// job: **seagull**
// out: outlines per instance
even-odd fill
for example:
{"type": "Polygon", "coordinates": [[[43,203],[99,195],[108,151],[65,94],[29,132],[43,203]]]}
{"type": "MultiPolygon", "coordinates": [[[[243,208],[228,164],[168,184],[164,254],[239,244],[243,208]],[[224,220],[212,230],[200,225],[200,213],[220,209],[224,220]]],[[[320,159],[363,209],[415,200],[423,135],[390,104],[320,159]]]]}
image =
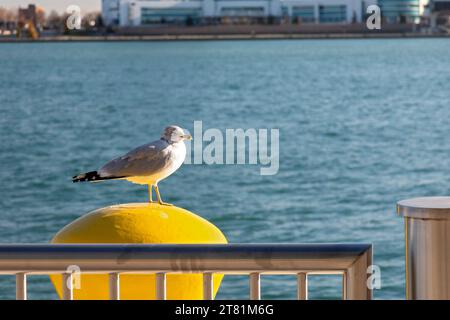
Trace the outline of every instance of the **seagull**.
{"type": "Polygon", "coordinates": [[[162,201],[158,186],[159,181],[163,180],[179,169],[186,157],[186,148],[184,142],[186,140],[192,140],[192,136],[184,132],[184,130],[177,126],[172,125],[165,128],[160,139],[148,144],[143,145],[132,150],[124,155],[110,161],[98,170],[80,174],[73,177],[73,182],[82,182],[86,181],[93,182],[122,179],[138,184],[144,184],[148,185],[149,202],[153,204],[152,195],[152,187],[154,187],[158,203],[161,205],[172,205],[162,201]]]}

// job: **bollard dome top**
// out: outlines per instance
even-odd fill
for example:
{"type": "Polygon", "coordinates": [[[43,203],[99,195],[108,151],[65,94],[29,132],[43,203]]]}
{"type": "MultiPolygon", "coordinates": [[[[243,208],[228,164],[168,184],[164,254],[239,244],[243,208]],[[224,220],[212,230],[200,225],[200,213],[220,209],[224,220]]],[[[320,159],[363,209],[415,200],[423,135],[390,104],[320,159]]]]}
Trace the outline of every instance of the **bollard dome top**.
{"type": "Polygon", "coordinates": [[[421,197],[419,198],[415,198],[399,201],[397,204],[397,214],[401,216],[406,217],[424,219],[429,219],[450,220],[450,197],[421,197]]]}

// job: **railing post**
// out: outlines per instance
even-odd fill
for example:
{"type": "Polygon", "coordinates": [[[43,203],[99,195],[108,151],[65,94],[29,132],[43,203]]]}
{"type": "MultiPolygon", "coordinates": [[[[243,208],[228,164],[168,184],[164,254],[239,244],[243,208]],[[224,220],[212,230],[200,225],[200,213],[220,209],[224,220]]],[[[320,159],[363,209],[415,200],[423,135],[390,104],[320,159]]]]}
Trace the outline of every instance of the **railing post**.
{"type": "Polygon", "coordinates": [[[120,274],[118,273],[110,273],[109,276],[109,292],[110,300],[120,300],[120,274]]]}
{"type": "Polygon", "coordinates": [[[250,300],[260,300],[260,273],[258,273],[254,272],[256,273],[252,273],[249,275],[250,295],[250,300]]]}
{"type": "Polygon", "coordinates": [[[26,273],[20,273],[16,274],[16,300],[27,300],[27,277],[26,273]]]}
{"type": "Polygon", "coordinates": [[[347,300],[347,275],[345,271],[342,275],[342,298],[343,300],[347,300]]]}
{"type": "Polygon", "coordinates": [[[345,300],[368,300],[372,299],[372,290],[368,287],[367,282],[368,279],[367,270],[370,265],[372,265],[372,251],[373,250],[369,249],[355,261],[351,267],[346,270],[345,282],[344,286],[345,290],[345,300]]]}
{"type": "Polygon", "coordinates": [[[62,276],[62,300],[73,300],[73,277],[72,273],[63,273],[62,276]]]}
{"type": "Polygon", "coordinates": [[[156,273],[155,277],[156,279],[156,300],[166,300],[166,273],[160,272],[162,273],[156,273]]]}
{"type": "Polygon", "coordinates": [[[298,300],[308,300],[308,286],[307,273],[302,272],[297,274],[297,294],[298,300]]]}
{"type": "Polygon", "coordinates": [[[203,276],[203,299],[206,300],[213,300],[213,274],[211,273],[204,273],[203,276]]]}

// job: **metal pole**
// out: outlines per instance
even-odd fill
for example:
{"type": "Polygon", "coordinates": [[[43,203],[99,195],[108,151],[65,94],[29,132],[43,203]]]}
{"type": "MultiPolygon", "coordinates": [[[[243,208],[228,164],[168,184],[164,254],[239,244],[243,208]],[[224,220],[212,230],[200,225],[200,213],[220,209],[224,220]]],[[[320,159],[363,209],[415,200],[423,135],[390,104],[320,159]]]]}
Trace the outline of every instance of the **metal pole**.
{"type": "Polygon", "coordinates": [[[298,300],[308,300],[308,286],[307,273],[301,272],[303,273],[298,273],[297,278],[297,292],[298,300]]]}
{"type": "Polygon", "coordinates": [[[156,300],[166,300],[166,273],[156,273],[156,300]]]}
{"type": "Polygon", "coordinates": [[[213,300],[213,274],[211,273],[204,273],[203,276],[203,299],[206,300],[213,300]]]}
{"type": "Polygon", "coordinates": [[[120,300],[120,274],[118,273],[110,273],[109,276],[109,288],[110,300],[120,300]]]}
{"type": "Polygon", "coordinates": [[[73,277],[72,273],[64,273],[62,276],[62,300],[73,300],[73,277]]]}
{"type": "Polygon", "coordinates": [[[20,273],[16,274],[16,300],[27,300],[27,278],[26,273],[20,273]]]}
{"type": "Polygon", "coordinates": [[[429,299],[450,300],[450,197],[427,197],[423,198],[416,198],[397,202],[397,213],[405,218],[405,248],[406,270],[406,298],[412,300],[425,300],[429,299]]]}
{"type": "Polygon", "coordinates": [[[187,245],[113,244],[74,244],[4,245],[0,244],[0,274],[10,274],[14,275],[25,270],[30,270],[35,274],[67,273],[67,265],[76,264],[83,273],[111,273],[116,272],[139,273],[154,273],[161,272],[180,273],[190,272],[197,273],[209,272],[214,273],[233,273],[247,274],[253,272],[265,272],[269,271],[275,274],[297,274],[299,270],[318,271],[341,271],[351,267],[362,254],[370,249],[371,244],[226,244],[222,245],[210,244],[187,245]]]}
{"type": "Polygon", "coordinates": [[[368,275],[367,273],[368,267],[372,265],[372,250],[370,249],[362,255],[356,261],[346,272],[344,279],[345,279],[344,290],[346,295],[344,300],[368,300],[372,299],[372,290],[367,286],[368,275]]]}
{"type": "Polygon", "coordinates": [[[348,274],[344,273],[342,275],[342,300],[347,300],[347,275],[348,274]]]}
{"type": "Polygon", "coordinates": [[[250,300],[260,300],[260,274],[258,273],[252,273],[249,275],[250,293],[250,300]]]}

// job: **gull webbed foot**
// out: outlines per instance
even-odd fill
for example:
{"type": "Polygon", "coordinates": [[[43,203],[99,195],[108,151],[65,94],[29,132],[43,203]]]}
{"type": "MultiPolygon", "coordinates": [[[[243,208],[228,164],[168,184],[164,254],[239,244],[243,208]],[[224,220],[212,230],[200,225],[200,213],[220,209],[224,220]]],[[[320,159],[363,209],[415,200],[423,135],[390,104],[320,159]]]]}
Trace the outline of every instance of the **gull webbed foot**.
{"type": "Polygon", "coordinates": [[[157,185],[154,186],[157,199],[157,200],[160,205],[173,206],[173,204],[163,202],[160,195],[159,189],[157,185]]]}
{"type": "Polygon", "coordinates": [[[173,206],[173,204],[164,202],[157,202],[161,205],[168,206],[173,206]]]}

